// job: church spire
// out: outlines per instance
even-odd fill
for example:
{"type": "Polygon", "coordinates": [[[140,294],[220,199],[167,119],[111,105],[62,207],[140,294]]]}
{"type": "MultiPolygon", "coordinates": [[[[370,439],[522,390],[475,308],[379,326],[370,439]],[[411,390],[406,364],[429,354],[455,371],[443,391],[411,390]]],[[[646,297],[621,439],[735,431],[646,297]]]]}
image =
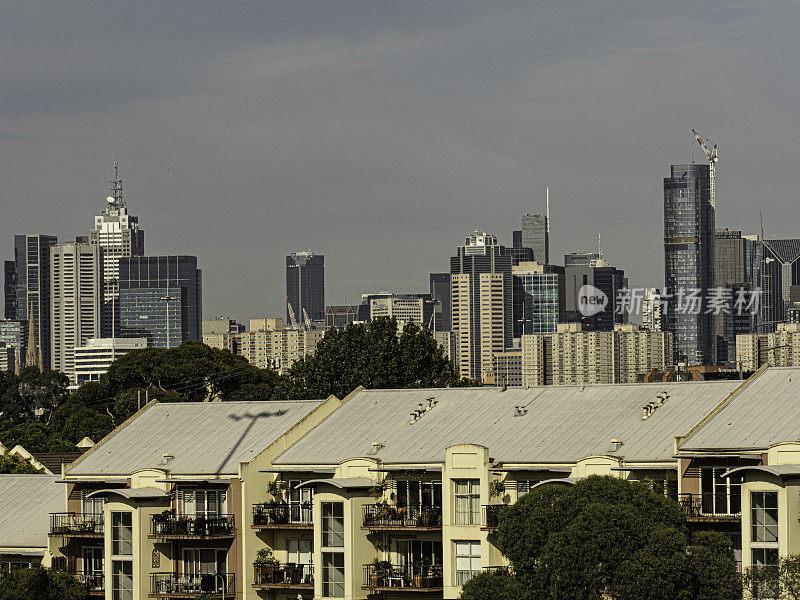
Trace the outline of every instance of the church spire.
{"type": "Polygon", "coordinates": [[[33,303],[29,301],[28,310],[28,340],[25,361],[25,366],[35,366],[41,370],[42,369],[41,354],[37,350],[36,337],[36,333],[33,310],[33,303]]]}

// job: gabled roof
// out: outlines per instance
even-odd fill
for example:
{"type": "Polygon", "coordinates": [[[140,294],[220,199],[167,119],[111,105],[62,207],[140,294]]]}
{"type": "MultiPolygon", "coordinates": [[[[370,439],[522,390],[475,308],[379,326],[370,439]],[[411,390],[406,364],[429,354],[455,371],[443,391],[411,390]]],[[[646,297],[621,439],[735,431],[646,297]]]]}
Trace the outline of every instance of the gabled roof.
{"type": "Polygon", "coordinates": [[[35,475],[23,475],[1,474],[0,479],[0,548],[26,548],[31,550],[44,549],[47,545],[47,537],[49,526],[49,513],[63,511],[65,503],[64,487],[56,483],[56,476],[39,474],[35,475]]]}
{"type": "Polygon", "coordinates": [[[771,367],[753,376],[749,383],[715,414],[699,427],[680,444],[679,449],[691,451],[736,450],[763,450],[776,443],[783,442],[800,441],[800,368],[786,367],[771,367]]]}
{"type": "Polygon", "coordinates": [[[317,400],[295,401],[182,403],[153,403],[115,430],[66,470],[66,476],[108,475],[127,475],[139,469],[156,467],[169,470],[172,475],[237,475],[238,463],[249,461],[322,403],[317,400]]]}
{"type": "Polygon", "coordinates": [[[624,457],[626,461],[669,461],[674,451],[674,436],[686,433],[740,385],[741,381],[706,381],[645,384],[589,385],[582,387],[547,386],[528,389],[468,388],[357,391],[315,428],[273,461],[275,465],[336,464],[349,458],[373,456],[384,464],[403,463],[442,463],[448,446],[464,443],[479,444],[488,447],[491,458],[504,463],[532,463],[573,462],[590,455],[600,454],[624,457]],[[649,419],[642,420],[642,406],[656,400],[663,391],[670,397],[649,419]],[[412,425],[410,414],[421,404],[426,405],[431,397],[437,404],[412,425]],[[617,452],[611,449],[613,438],[622,439],[623,445],[617,452]],[[525,406],[524,416],[515,416],[515,406],[525,406]]]}

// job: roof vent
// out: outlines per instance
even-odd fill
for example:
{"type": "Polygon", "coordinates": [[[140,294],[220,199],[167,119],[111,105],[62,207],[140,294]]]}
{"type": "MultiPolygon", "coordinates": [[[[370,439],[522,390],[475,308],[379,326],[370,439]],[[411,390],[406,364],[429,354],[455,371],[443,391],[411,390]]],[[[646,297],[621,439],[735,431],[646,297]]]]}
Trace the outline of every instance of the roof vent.
{"type": "Polygon", "coordinates": [[[669,399],[669,395],[666,391],[662,391],[657,397],[657,401],[658,405],[662,405],[663,404],[669,399]]]}
{"type": "Polygon", "coordinates": [[[166,453],[162,455],[163,461],[164,466],[174,459],[174,455],[166,453]]]}
{"type": "Polygon", "coordinates": [[[514,416],[516,417],[523,416],[527,414],[527,410],[524,406],[516,405],[514,408],[514,416]]]}
{"type": "Polygon", "coordinates": [[[383,443],[379,442],[373,442],[371,446],[372,450],[368,453],[371,455],[375,455],[386,446],[383,443]]]}
{"type": "Polygon", "coordinates": [[[613,438],[610,440],[611,444],[611,451],[614,452],[618,451],[623,445],[623,441],[617,438],[613,438]]]}

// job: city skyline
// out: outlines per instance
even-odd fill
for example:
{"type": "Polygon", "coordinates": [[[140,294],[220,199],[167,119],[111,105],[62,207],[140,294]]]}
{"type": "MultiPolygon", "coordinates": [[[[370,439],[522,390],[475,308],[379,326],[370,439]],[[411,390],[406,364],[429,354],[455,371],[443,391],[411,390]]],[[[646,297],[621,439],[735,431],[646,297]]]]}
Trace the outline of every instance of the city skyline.
{"type": "Polygon", "coordinates": [[[758,234],[758,207],[763,207],[767,238],[797,238],[792,216],[798,151],[791,134],[797,99],[785,74],[795,62],[794,31],[800,12],[788,4],[768,2],[771,12],[752,7],[693,7],[690,23],[679,6],[580,5],[538,7],[516,4],[490,8],[442,3],[409,8],[384,4],[377,10],[331,10],[309,5],[185,11],[177,6],[146,10],[112,4],[102,15],[80,5],[49,7],[46,18],[30,7],[10,6],[0,30],[11,60],[5,74],[0,131],[5,147],[3,208],[14,208],[0,220],[0,241],[19,233],[52,233],[64,241],[85,233],[104,201],[113,160],[119,160],[129,206],[148,233],[148,254],[196,254],[206,273],[206,314],[228,314],[240,320],[256,314],[283,314],[283,294],[269,283],[282,280],[283,257],[302,246],[326,255],[328,266],[327,304],[350,304],[365,290],[426,291],[429,272],[444,271],[453,246],[476,225],[496,234],[507,247],[522,214],[545,212],[545,187],[551,190],[551,257],[594,249],[598,229],[609,261],[624,269],[632,285],[662,287],[662,254],[652,240],[660,238],[663,172],[670,165],[692,160],[692,126],[720,144],[717,226],[758,234]],[[161,60],[168,53],[183,59],[181,70],[161,60]],[[70,42],[81,38],[80,53],[70,42]],[[104,27],[110,14],[116,27],[104,27]]]}

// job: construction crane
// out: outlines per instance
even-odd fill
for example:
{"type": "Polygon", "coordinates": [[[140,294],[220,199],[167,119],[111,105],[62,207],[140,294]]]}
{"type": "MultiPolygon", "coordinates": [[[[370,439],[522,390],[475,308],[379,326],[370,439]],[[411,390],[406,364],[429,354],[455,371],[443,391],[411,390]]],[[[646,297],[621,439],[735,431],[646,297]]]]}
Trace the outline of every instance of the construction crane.
{"type": "Polygon", "coordinates": [[[287,307],[291,325],[291,329],[299,329],[299,327],[296,318],[295,313],[291,304],[287,297],[287,307]]]}
{"type": "Polygon", "coordinates": [[[311,322],[311,321],[306,311],[305,307],[302,307],[302,311],[304,323],[304,330],[309,331],[310,331],[311,327],[310,328],[311,322]]]}
{"type": "Polygon", "coordinates": [[[694,129],[691,130],[706,155],[709,162],[710,188],[710,200],[712,208],[715,208],[715,166],[718,161],[717,150],[717,144],[712,142],[706,138],[702,138],[698,132],[694,129]],[[707,144],[712,144],[712,148],[710,150],[707,144]]]}

